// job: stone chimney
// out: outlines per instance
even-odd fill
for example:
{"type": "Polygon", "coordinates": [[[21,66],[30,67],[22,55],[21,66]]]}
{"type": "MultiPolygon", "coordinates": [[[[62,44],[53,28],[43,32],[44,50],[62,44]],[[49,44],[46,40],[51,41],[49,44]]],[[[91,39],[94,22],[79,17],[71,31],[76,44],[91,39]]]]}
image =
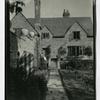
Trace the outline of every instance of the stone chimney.
{"type": "Polygon", "coordinates": [[[69,11],[64,9],[63,14],[63,18],[71,17],[70,16],[70,12],[69,11]]]}

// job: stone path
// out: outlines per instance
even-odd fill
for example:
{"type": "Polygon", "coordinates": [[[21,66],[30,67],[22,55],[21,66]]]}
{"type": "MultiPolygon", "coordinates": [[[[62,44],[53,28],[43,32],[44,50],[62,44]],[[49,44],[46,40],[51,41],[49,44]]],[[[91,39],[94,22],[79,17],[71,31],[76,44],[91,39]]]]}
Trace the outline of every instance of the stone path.
{"type": "Polygon", "coordinates": [[[61,82],[60,76],[57,68],[52,68],[54,69],[50,69],[50,75],[49,80],[47,85],[48,87],[48,94],[47,92],[46,100],[68,100],[68,97],[67,97],[61,82]]]}

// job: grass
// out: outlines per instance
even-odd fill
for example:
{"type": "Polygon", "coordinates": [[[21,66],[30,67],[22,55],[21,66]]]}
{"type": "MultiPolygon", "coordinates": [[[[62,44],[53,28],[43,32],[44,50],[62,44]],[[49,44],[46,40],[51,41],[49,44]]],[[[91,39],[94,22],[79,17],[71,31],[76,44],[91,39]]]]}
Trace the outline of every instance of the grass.
{"type": "Polygon", "coordinates": [[[87,71],[77,70],[72,71],[60,70],[60,73],[62,80],[64,86],[66,91],[68,92],[66,93],[69,93],[70,100],[94,100],[94,80],[93,73],[90,73],[90,70],[87,71]]]}

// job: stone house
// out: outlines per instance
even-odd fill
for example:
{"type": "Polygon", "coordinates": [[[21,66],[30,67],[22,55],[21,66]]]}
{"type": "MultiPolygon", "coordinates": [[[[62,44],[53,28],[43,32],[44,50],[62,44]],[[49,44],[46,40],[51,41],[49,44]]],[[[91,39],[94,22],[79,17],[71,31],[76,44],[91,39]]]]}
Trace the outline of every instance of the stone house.
{"type": "Polygon", "coordinates": [[[41,0],[34,0],[34,2],[35,18],[29,18],[27,19],[33,27],[37,30],[40,35],[41,39],[41,48],[46,48],[49,44],[51,47],[51,59],[57,59],[58,51],[59,48],[62,47],[66,48],[66,55],[64,56],[71,57],[80,57],[82,59],[88,58],[93,60],[93,54],[94,50],[93,43],[94,38],[93,34],[93,25],[92,21],[90,17],[70,17],[70,13],[67,9],[67,12],[64,8],[64,11],[62,15],[64,17],[50,18],[41,18],[41,0]],[[87,49],[88,47],[88,51],[87,49]]]}
{"type": "Polygon", "coordinates": [[[35,19],[33,18],[29,18],[28,21],[33,25],[31,26],[35,26],[36,30],[40,33],[41,37],[41,48],[43,48],[43,49],[49,46],[50,44],[51,48],[51,59],[54,63],[57,59],[58,53],[59,48],[62,47],[66,49],[66,54],[64,56],[68,58],[73,57],[77,57],[81,59],[89,59],[93,60],[93,42],[94,37],[93,34],[93,27],[91,19],[88,17],[70,17],[66,18],[41,18],[40,20],[40,24],[38,24],[38,27],[34,22],[35,19]],[[91,53],[90,55],[86,54],[86,48],[91,48],[89,49],[91,53]]]}
{"type": "MultiPolygon", "coordinates": [[[[66,49],[66,53],[65,56],[68,57],[80,57],[82,59],[88,58],[93,60],[93,36],[93,25],[91,19],[92,18],[86,17],[71,17],[53,18],[39,18],[39,20],[38,20],[35,18],[30,18],[26,19],[24,15],[22,13],[18,13],[12,20],[12,29],[25,28],[29,30],[29,31],[33,31],[33,30],[38,33],[39,33],[40,37],[40,45],[39,43],[40,49],[40,54],[43,48],[44,49],[50,46],[51,50],[51,60],[57,60],[58,52],[58,51],[60,47],[64,47],[66,49]],[[85,49],[89,47],[90,48],[91,54],[90,53],[89,58],[85,52],[86,51],[85,49]],[[26,26],[26,21],[29,25],[30,26],[26,26]]],[[[29,46],[28,43],[27,45],[29,46]]]]}
{"type": "Polygon", "coordinates": [[[25,17],[21,14],[19,15],[21,16],[15,16],[11,21],[12,25],[10,31],[11,31],[10,34],[10,66],[14,68],[16,68],[19,63],[20,68],[21,66],[26,68],[26,70],[30,70],[28,69],[31,68],[36,67],[38,63],[37,61],[37,57],[38,47],[36,46],[40,45],[36,43],[40,43],[37,41],[39,41],[36,35],[39,33],[37,32],[36,31],[31,25],[30,25],[25,17]]]}
{"type": "MultiPolygon", "coordinates": [[[[84,49],[89,46],[90,48],[91,46],[92,54],[93,52],[93,29],[92,22],[90,18],[84,17],[80,18],[79,16],[78,18],[74,17],[70,18],[72,17],[68,18],[42,18],[40,19],[41,25],[38,25],[38,27],[36,27],[36,30],[40,33],[41,37],[41,48],[46,48],[49,44],[51,47],[51,58],[56,58],[58,51],[58,49],[62,46],[66,47],[67,54],[65,55],[68,56],[83,56],[85,55],[84,51],[85,53],[84,49]]],[[[31,24],[35,26],[34,21],[36,19],[29,19],[31,18],[28,19],[31,24]]],[[[93,54],[92,55],[91,53],[91,59],[93,58],[93,54]]]]}

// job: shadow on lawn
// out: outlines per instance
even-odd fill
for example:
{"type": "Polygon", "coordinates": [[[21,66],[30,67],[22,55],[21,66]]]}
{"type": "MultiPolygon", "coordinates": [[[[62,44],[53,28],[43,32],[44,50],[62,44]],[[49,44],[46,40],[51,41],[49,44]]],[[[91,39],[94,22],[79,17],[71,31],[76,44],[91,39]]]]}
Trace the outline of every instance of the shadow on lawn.
{"type": "MultiPolygon", "coordinates": [[[[94,93],[89,94],[84,92],[85,91],[78,88],[71,87],[71,89],[70,89],[65,85],[63,75],[62,76],[60,69],[59,72],[61,78],[62,84],[65,90],[67,97],[68,95],[69,100],[95,100],[95,96],[94,93]]],[[[70,76],[69,78],[71,78],[70,76]]]]}
{"type": "Polygon", "coordinates": [[[34,72],[33,72],[26,78],[24,70],[23,72],[22,69],[17,69],[19,70],[12,70],[14,71],[10,72],[10,76],[9,80],[8,84],[9,82],[8,87],[7,100],[45,100],[46,98],[46,93],[48,89],[47,88],[47,81],[45,77],[44,71],[38,70],[34,72]]]}

